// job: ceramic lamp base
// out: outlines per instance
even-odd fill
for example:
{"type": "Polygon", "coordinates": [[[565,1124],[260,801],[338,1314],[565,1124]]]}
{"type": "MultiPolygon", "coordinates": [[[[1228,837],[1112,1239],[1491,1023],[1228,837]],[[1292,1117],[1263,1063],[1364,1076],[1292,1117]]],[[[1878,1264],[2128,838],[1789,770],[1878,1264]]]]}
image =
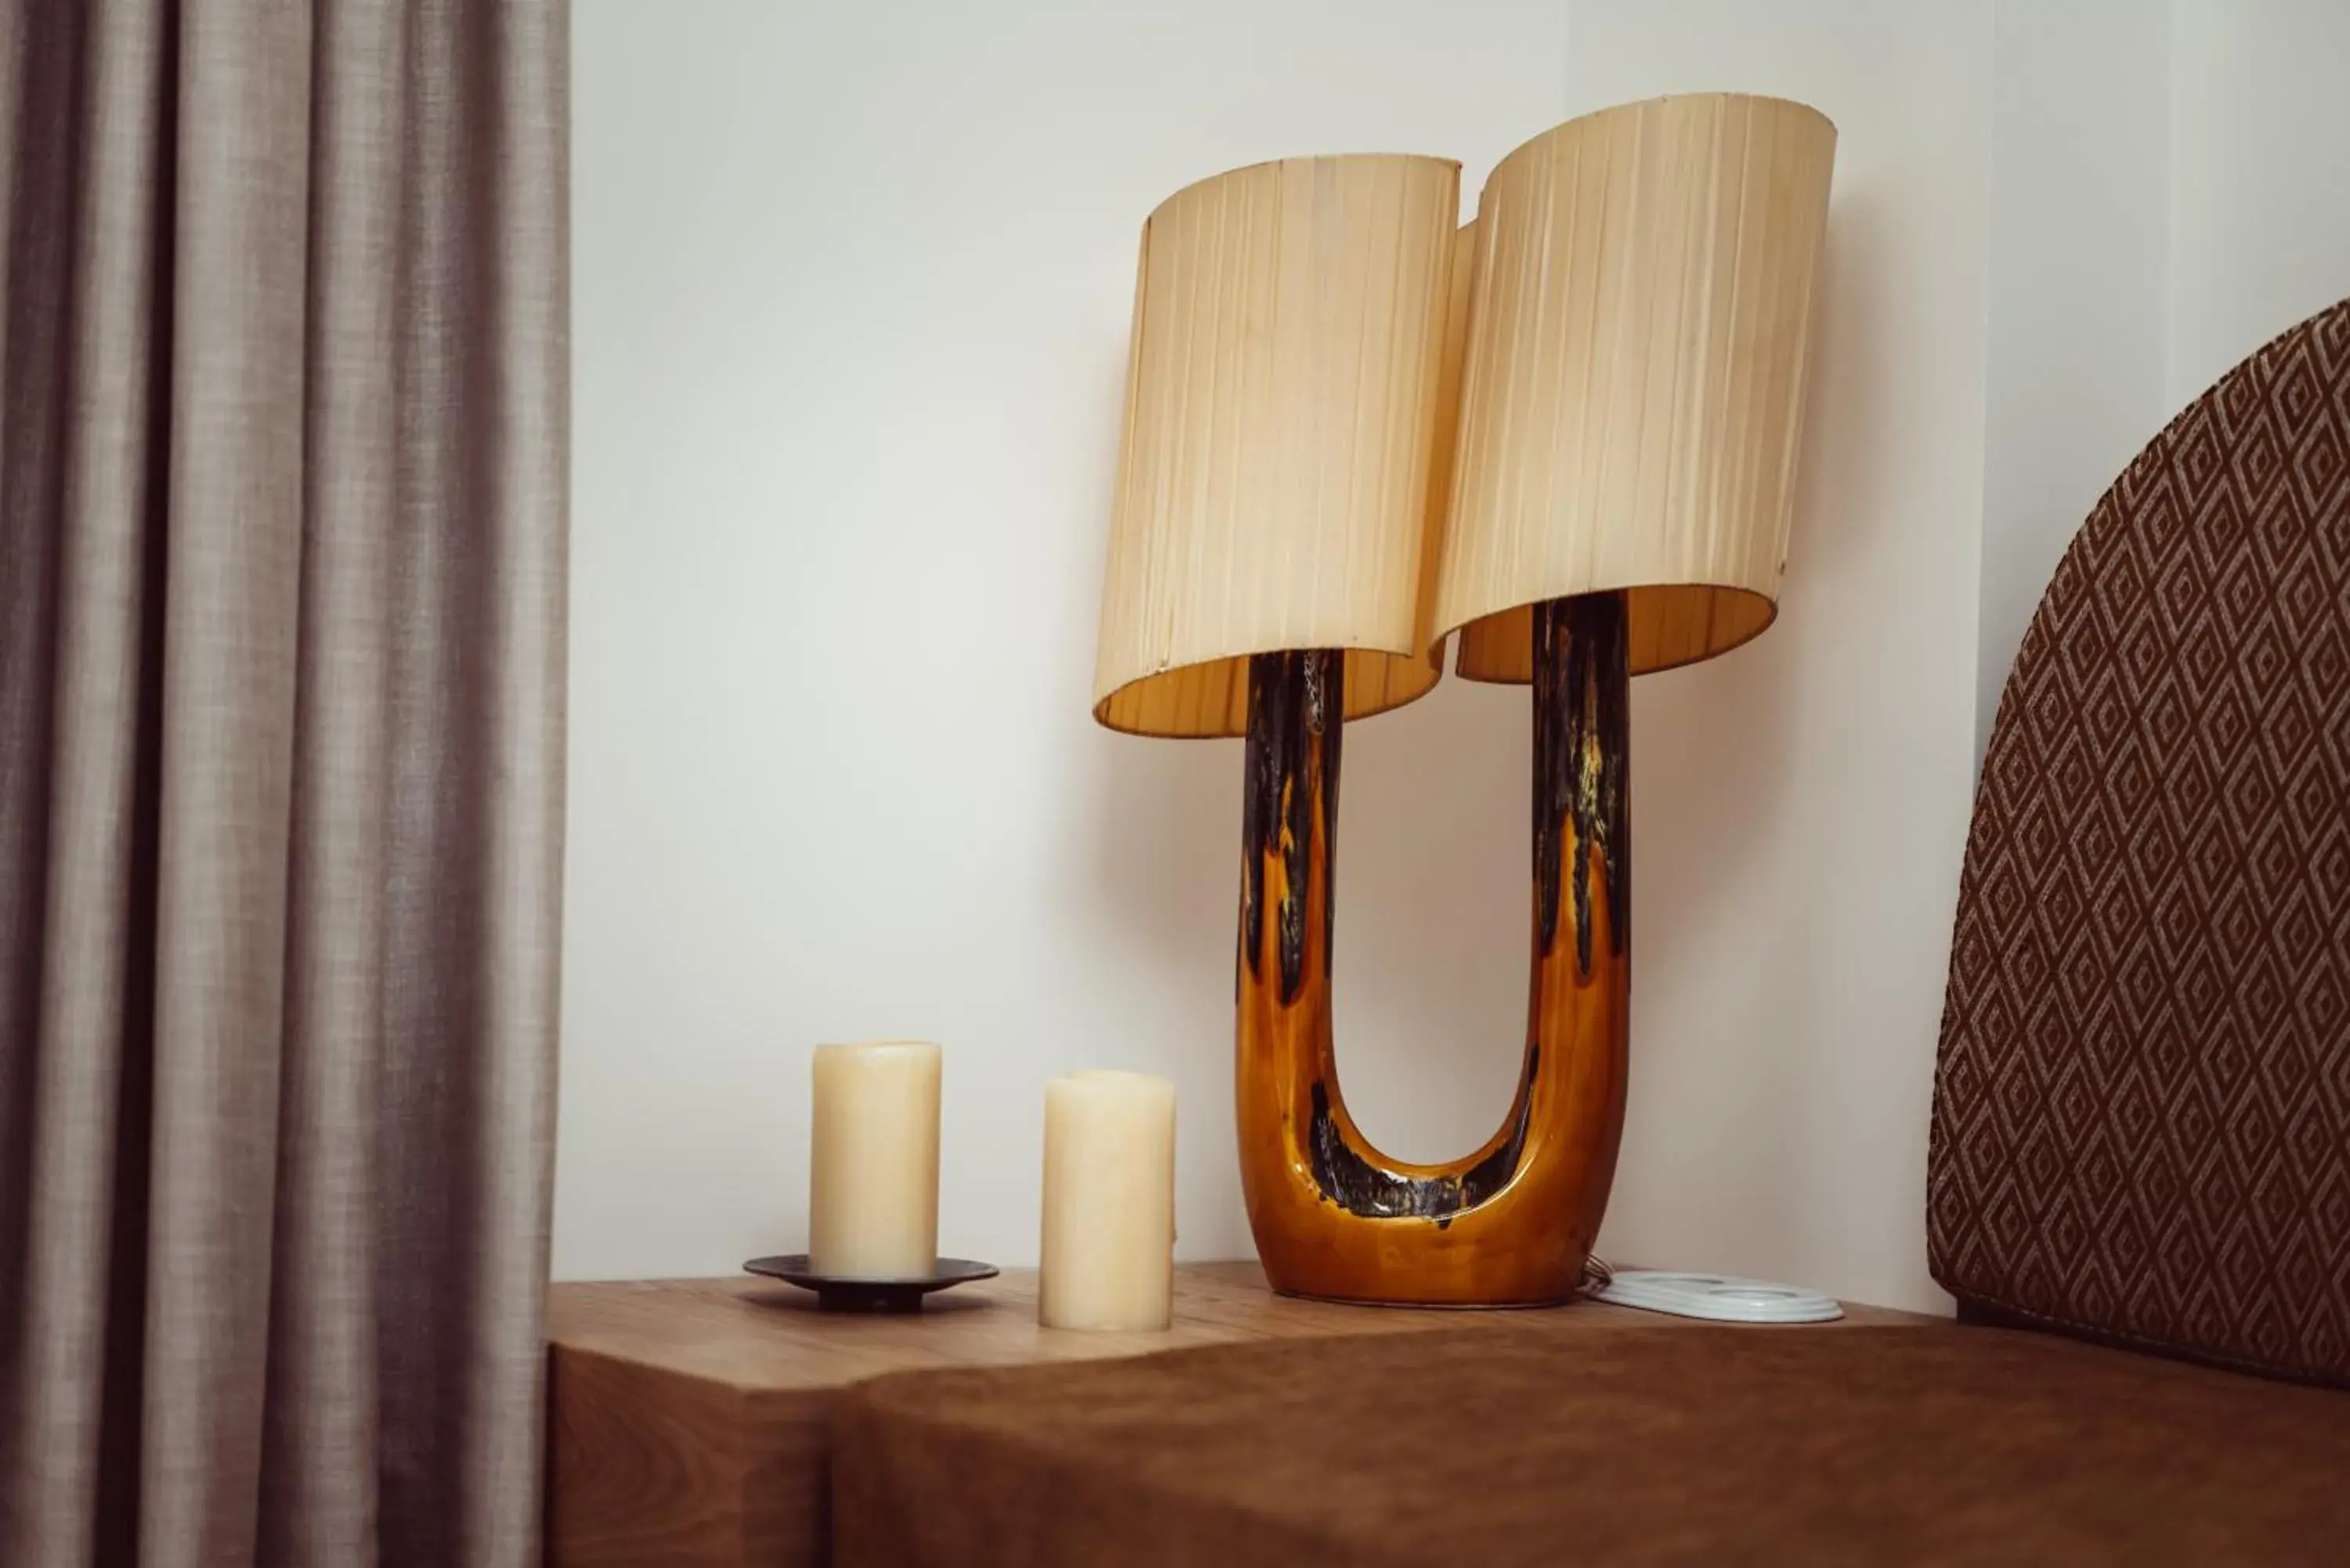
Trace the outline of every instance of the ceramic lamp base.
{"type": "Polygon", "coordinates": [[[1331,1024],[1332,885],[1345,691],[1343,657],[1334,649],[1257,655],[1251,663],[1237,1030],[1237,1112],[1244,1195],[1259,1254],[1273,1287],[1286,1293],[1369,1303],[1471,1307],[1554,1305],[1575,1297],[1611,1187],[1624,1117],[1629,987],[1628,677],[1626,609],[1620,595],[1555,600],[1534,607],[1534,951],[1528,1035],[1515,1097],[1503,1126],[1476,1152],[1444,1165],[1409,1164],[1380,1154],[1350,1119],[1338,1085],[1331,1024]]]}

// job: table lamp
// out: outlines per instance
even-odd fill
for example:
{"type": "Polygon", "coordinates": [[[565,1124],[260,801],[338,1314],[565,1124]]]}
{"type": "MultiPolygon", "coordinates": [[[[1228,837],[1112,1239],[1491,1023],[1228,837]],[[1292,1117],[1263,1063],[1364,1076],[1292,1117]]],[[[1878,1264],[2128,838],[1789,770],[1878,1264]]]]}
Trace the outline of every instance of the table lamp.
{"type": "Polygon", "coordinates": [[[1773,618],[1790,518],[1813,297],[1825,222],[1834,128],[1803,105],[1741,95],[1689,95],[1616,108],[1572,120],[1516,149],[1491,174],[1473,225],[1452,244],[1450,165],[1416,158],[1297,160],[1223,175],[1178,193],[1146,225],[1096,695],[1100,722],[1142,733],[1246,735],[1235,1100],[1244,1199],[1268,1281],[1287,1293],[1387,1303],[1490,1306],[1556,1303],[1575,1294],[1611,1187],[1626,1104],[1630,936],[1628,676],[1707,659],[1757,636],[1773,618]],[[1524,1060],[1510,1112],[1482,1148],[1445,1165],[1393,1160],[1362,1137],[1340,1096],[1331,1033],[1332,887],[1342,725],[1424,694],[1453,630],[1463,678],[1533,684],[1533,966],[1524,1060]]]}

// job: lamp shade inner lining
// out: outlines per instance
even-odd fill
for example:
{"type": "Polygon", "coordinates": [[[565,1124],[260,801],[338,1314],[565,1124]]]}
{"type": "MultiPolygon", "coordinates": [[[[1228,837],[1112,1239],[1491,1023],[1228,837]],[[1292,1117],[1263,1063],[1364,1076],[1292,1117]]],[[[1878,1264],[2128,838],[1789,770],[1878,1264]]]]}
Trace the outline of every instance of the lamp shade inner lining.
{"type": "MultiPolygon", "coordinates": [[[[1131,733],[1174,738],[1200,738],[1240,735],[1246,731],[1250,655],[1243,654],[1186,665],[1128,682],[1096,702],[1093,717],[1105,727],[1131,733]]],[[[1349,649],[1345,657],[1345,716],[1351,722],[1409,702],[1433,687],[1440,676],[1445,648],[1441,641],[1424,656],[1399,655],[1371,649],[1349,649]]]]}
{"type": "MultiPolygon", "coordinates": [[[[1621,590],[1629,603],[1628,660],[1630,674],[1647,674],[1699,661],[1749,641],[1772,625],[1777,611],[1773,599],[1755,590],[1706,584],[1646,585],[1621,590]]],[[[1461,628],[1457,672],[1462,679],[1500,683],[1529,683],[1533,677],[1533,607],[1531,603],[1483,617],[1461,628]]]]}

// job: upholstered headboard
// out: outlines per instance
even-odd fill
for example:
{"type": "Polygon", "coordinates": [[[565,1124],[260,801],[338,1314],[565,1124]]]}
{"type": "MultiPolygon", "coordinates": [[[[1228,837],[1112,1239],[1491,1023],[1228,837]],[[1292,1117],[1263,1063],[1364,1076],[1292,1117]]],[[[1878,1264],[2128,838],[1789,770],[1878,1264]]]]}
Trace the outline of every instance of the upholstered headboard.
{"type": "Polygon", "coordinates": [[[2064,558],[2026,635],[1995,719],[1965,857],[1937,1076],[1928,1207],[1931,1271],[1962,1303],[2096,1336],[2295,1377],[2350,1385],[2350,301],[2275,338],[2188,408],[2137,458],[2095,508],[2064,558]]]}

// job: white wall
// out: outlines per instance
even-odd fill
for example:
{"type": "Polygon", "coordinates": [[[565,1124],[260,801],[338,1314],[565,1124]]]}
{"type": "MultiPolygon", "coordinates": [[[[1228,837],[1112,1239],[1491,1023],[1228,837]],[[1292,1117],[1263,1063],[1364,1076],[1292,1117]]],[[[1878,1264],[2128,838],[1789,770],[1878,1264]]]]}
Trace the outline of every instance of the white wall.
{"type": "Polygon", "coordinates": [[[1988,410],[1977,742],[1979,759],[2019,640],[2059,557],[2102,493],[2172,415],[2268,339],[2350,293],[2350,3],[2316,0],[1999,0],[1994,83],[1988,410]]]}
{"type": "Polygon", "coordinates": [[[2095,502],[2173,409],[2165,384],[2170,218],[2171,32],[2168,5],[2141,0],[2000,0],[1995,24],[1984,500],[1976,742],[1979,762],[2014,653],[2060,556],[2095,502]]]}
{"type": "MultiPolygon", "coordinates": [[[[814,1041],[912,1033],[946,1044],[942,1245],[1011,1263],[1035,1256],[1043,1082],[1081,1064],[1154,1070],[1179,1084],[1181,1251],[1191,1257],[1247,1253],[1230,1128],[1232,958],[1238,882],[1239,742],[1149,742],[1097,731],[1087,710],[1139,229],[1161,197],[1203,173],[1299,151],[1436,150],[1464,159],[1471,191],[1501,152],[1561,117],[1565,16],[1555,1],[1193,0],[1158,5],[581,2],[575,11],[575,502],[568,926],[555,1267],[559,1277],[711,1272],[803,1243],[806,1053],[814,1041]]],[[[1406,1152],[1457,1153],[1482,1138],[1506,1102],[1523,1017],[1526,739],[1516,693],[1454,690],[1350,734],[1344,791],[1342,1011],[1350,1089],[1371,1129],[1406,1152]]]]}
{"type": "MultiPolygon", "coordinates": [[[[924,1033],[948,1045],[942,1244],[1011,1263],[1034,1258],[1041,1084],[1071,1065],[1125,1064],[1174,1076],[1181,1096],[1180,1248],[1189,1257],[1244,1253],[1228,1108],[1239,744],[1149,742],[1097,732],[1085,711],[1137,232],[1159,198],[1201,173],[1296,151],[1438,150],[1464,159],[1470,192],[1497,155],[1574,109],[1671,88],[1780,91],[1818,104],[1842,130],[1812,424],[1783,618],[1750,649],[1636,688],[1638,981],[1631,1126],[1604,1249],[1615,1256],[1778,1273],[1879,1302],[1932,1302],[1923,1272],[1923,1156],[1930,1067],[1969,781],[1976,671],[1991,28],[1988,5],[1488,0],[1191,0],[1179,6],[579,3],[575,18],[575,508],[569,914],[556,1265],[561,1278],[716,1272],[803,1241],[806,1050],[822,1038],[924,1033]]],[[[1526,697],[1449,680],[1429,700],[1350,733],[1344,797],[1339,1028],[1349,1097],[1372,1137],[1408,1158],[1459,1154],[1488,1133],[1506,1105],[1524,1018],[1526,697]]]]}
{"type": "Polygon", "coordinates": [[[2350,295],[2350,4],[2341,0],[2174,0],[2172,256],[2168,379],[2171,409],[2181,408],[2262,342],[2350,295]]]}

